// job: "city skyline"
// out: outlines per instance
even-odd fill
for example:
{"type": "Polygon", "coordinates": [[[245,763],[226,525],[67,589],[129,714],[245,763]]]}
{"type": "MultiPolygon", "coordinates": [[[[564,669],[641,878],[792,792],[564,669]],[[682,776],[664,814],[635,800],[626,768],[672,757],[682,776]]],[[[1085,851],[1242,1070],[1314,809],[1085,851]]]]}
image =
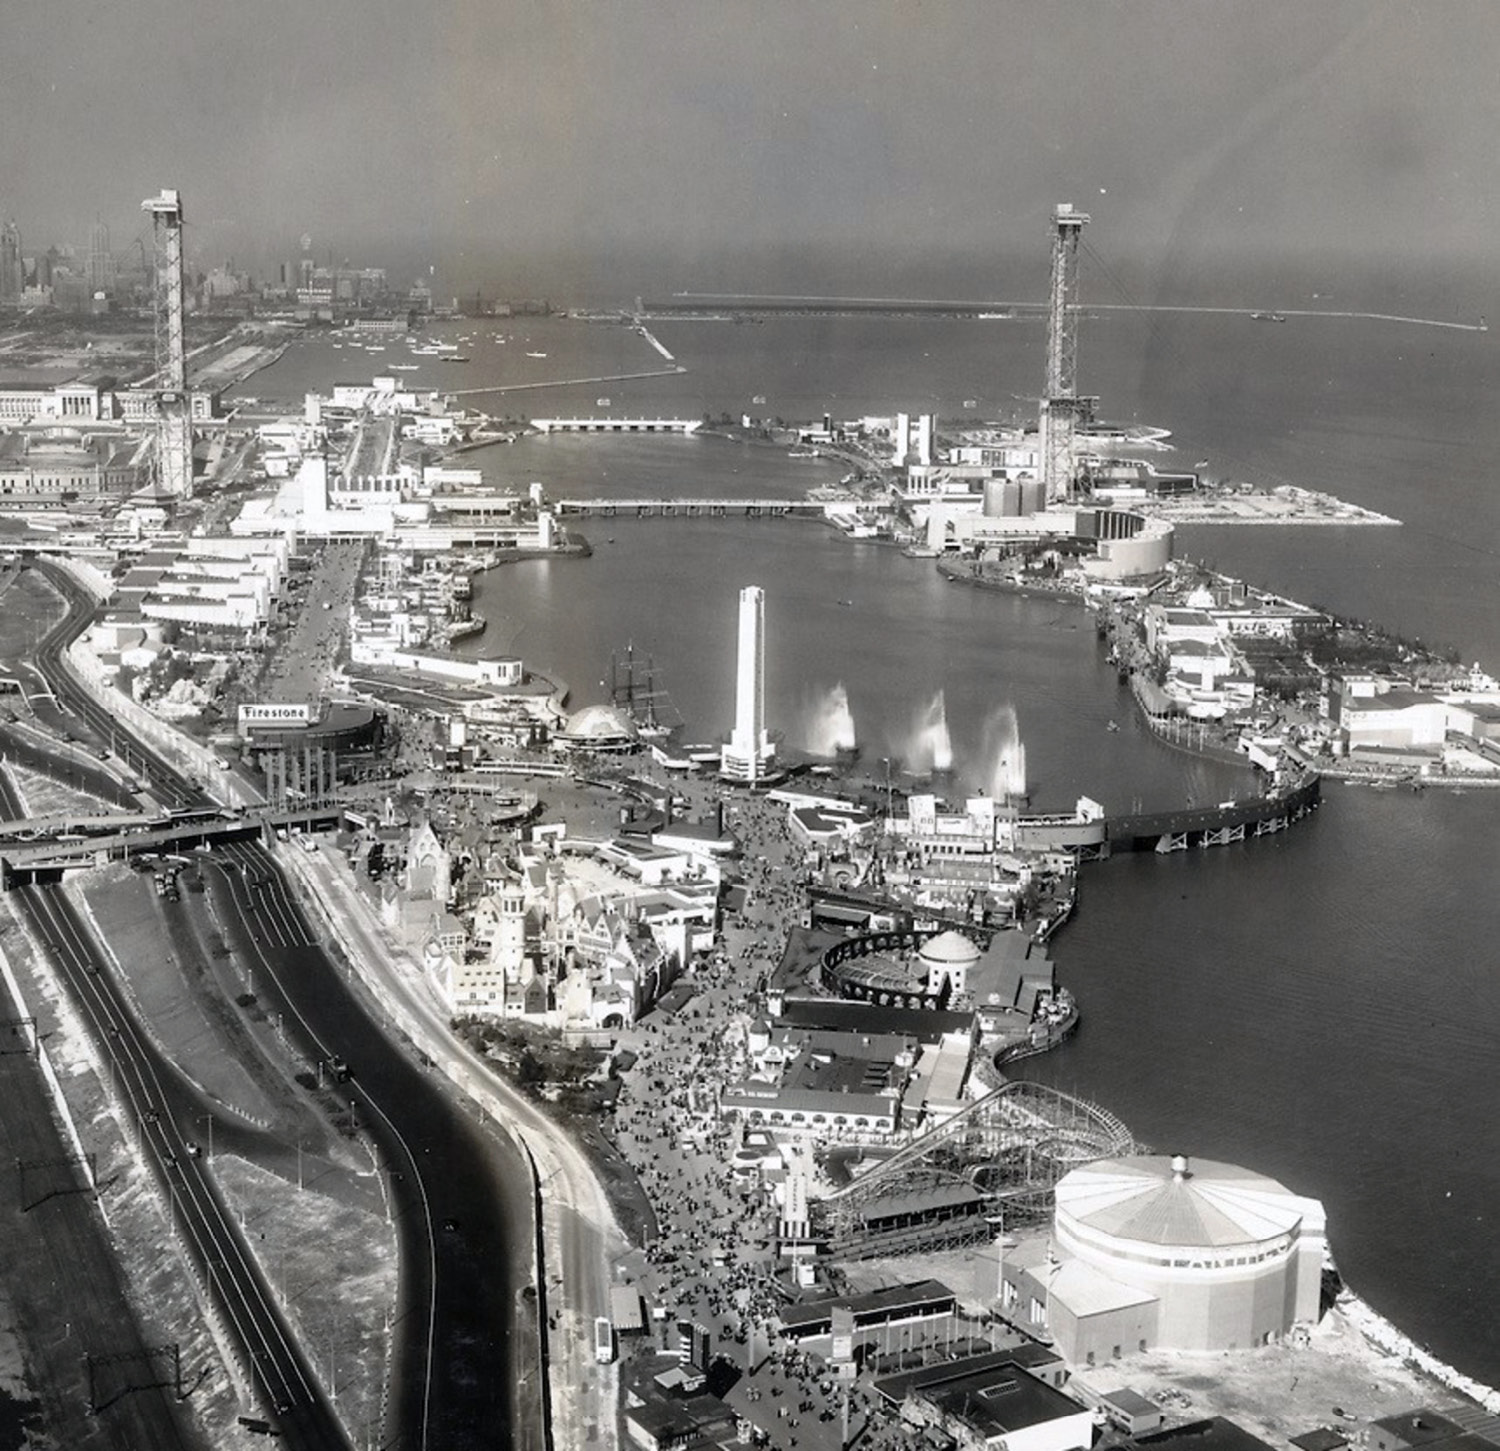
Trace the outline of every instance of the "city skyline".
{"type": "Polygon", "coordinates": [[[187,249],[204,264],[275,265],[308,238],[313,256],[435,268],[461,288],[506,265],[555,288],[597,291],[618,258],[681,284],[791,276],[833,248],[850,280],[925,283],[960,272],[944,258],[1027,258],[1051,203],[1068,198],[1106,218],[1112,260],[1181,281],[1215,258],[1342,254],[1414,274],[1483,255],[1498,218],[1487,179],[1496,118],[1486,74],[1497,22],[1490,7],[1215,3],[1201,6],[875,5],[758,9],[662,4],[627,15],[553,3],[505,16],[338,3],[286,17],[164,0],[102,38],[87,6],[67,4],[0,59],[0,85],[17,119],[0,140],[0,217],[17,219],[25,238],[86,240],[97,213],[123,254],[141,231],[138,196],[164,184],[192,199],[187,249]],[[97,138],[126,137],[127,165],[97,138]]]}

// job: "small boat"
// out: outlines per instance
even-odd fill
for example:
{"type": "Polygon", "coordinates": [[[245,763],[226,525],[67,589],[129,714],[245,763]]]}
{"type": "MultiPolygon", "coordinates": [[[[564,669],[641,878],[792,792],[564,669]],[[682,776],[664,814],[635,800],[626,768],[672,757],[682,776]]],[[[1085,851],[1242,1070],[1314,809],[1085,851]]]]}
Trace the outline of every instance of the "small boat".
{"type": "Polygon", "coordinates": [[[549,356],[544,352],[537,352],[527,351],[526,356],[530,358],[543,359],[549,356]]]}
{"type": "Polygon", "coordinates": [[[596,398],[596,406],[601,407],[609,407],[611,404],[611,399],[607,396],[596,398]]]}
{"type": "Polygon", "coordinates": [[[972,409],[977,407],[977,400],[973,399],[965,399],[962,406],[966,409],[972,409]]]}
{"type": "Polygon", "coordinates": [[[1117,732],[1120,730],[1120,726],[1115,720],[1111,719],[1107,723],[1106,729],[1111,732],[1117,732]]]}

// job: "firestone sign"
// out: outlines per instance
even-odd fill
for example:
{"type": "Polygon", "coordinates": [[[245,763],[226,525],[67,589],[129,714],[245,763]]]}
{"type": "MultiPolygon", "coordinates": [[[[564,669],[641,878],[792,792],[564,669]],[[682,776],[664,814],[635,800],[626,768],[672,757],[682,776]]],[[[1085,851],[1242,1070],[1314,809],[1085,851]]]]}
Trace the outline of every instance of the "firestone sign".
{"type": "Polygon", "coordinates": [[[243,731],[247,726],[276,727],[306,726],[313,722],[313,708],[309,703],[297,703],[261,703],[240,705],[238,712],[239,727],[243,731]]]}

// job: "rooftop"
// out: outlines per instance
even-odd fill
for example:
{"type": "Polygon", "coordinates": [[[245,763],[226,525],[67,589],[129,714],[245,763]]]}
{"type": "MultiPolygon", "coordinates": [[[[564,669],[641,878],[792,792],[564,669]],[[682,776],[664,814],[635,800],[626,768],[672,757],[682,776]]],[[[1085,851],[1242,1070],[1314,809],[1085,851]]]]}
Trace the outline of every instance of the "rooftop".
{"type": "Polygon", "coordinates": [[[1134,1439],[1133,1444],[1145,1451],[1271,1451],[1270,1444],[1231,1421],[1218,1416],[1134,1439]]]}
{"type": "Polygon", "coordinates": [[[1054,1365],[1060,1363],[1061,1357],[1049,1347],[1036,1343],[1030,1343],[963,1358],[956,1361],[945,1361],[877,1379],[874,1383],[874,1390],[892,1404],[899,1405],[910,1391],[918,1391],[1012,1366],[1030,1369],[1040,1365],[1054,1365]]]}
{"type": "Polygon", "coordinates": [[[786,1306],[780,1312],[781,1322],[787,1326],[813,1325],[828,1321],[834,1307],[848,1308],[856,1317],[873,1314],[915,1313],[936,1303],[952,1305],[954,1298],[953,1291],[940,1281],[929,1279],[870,1291],[859,1295],[828,1298],[786,1306]]]}
{"type": "Polygon", "coordinates": [[[1088,1415],[1083,1407],[1012,1362],[924,1390],[922,1394],[939,1409],[989,1439],[1071,1417],[1088,1415]]]}
{"type": "Polygon", "coordinates": [[[1212,1161],[1140,1155],[1102,1160],[1071,1171],[1059,1182],[1055,1195],[1059,1222],[1071,1221],[1114,1238],[1150,1244],[1212,1248],[1260,1242],[1298,1229],[1310,1204],[1267,1176],[1233,1165],[1212,1161]]]}
{"type": "Polygon", "coordinates": [[[974,1020],[972,1013],[916,1008],[885,1007],[835,999],[794,999],[786,1002],[777,1024],[792,1027],[817,1028],[869,1035],[900,1035],[921,1043],[933,1043],[952,1032],[971,1032],[974,1020]]]}

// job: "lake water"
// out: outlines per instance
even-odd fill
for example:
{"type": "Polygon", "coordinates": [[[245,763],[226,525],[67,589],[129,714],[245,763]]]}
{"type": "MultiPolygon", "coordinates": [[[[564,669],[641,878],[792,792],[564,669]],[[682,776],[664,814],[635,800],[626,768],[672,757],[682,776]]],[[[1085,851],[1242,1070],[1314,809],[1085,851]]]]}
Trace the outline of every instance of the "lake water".
{"type": "MultiPolygon", "coordinates": [[[[1365,1298],[1439,1355],[1489,1383],[1500,1383],[1500,1266],[1487,1219],[1500,1201],[1493,1067],[1500,1033],[1496,848],[1500,793],[1375,793],[1331,783],[1313,821],[1273,840],[1204,853],[1124,859],[1085,869],[1080,913],[1054,943],[1063,978],[1079,993],[1085,1021],[1077,1039],[1030,1071],[1109,1106],[1158,1149],[1245,1162],[1325,1201],[1339,1266],[1365,1298]]],[[[731,723],[735,594],[747,582],[767,588],[769,718],[791,745],[807,741],[834,685],[846,686],[865,758],[913,758],[917,722],[942,691],[962,786],[984,786],[1014,711],[1038,806],[1068,806],[1081,791],[1116,809],[1221,799],[1238,774],[1173,753],[1144,734],[1081,612],[944,584],[929,565],[804,524],[764,520],[587,520],[594,557],[508,566],[481,579],[475,606],[491,623],[472,651],[517,654],[569,681],[574,705],[605,698],[611,655],[631,643],[653,663],[694,736],[718,737],[731,723]]],[[[1291,595],[1448,645],[1500,674],[1500,612],[1495,611],[1500,500],[1491,477],[1500,446],[1500,356],[1489,335],[1374,322],[1110,313],[1084,322],[1078,376],[1106,416],[1172,427],[1184,467],[1206,456],[1213,474],[1321,488],[1404,520],[1402,529],[1195,529],[1182,532],[1179,551],[1291,595]]],[[[1043,373],[1040,324],[938,319],[798,318],[751,324],[667,322],[652,327],[686,374],[473,396],[487,412],[854,417],[897,410],[1022,417],[1043,373]]],[[[554,493],[794,493],[836,470],[720,439],[557,437],[471,454],[497,483],[542,480],[554,493]]],[[[629,329],[521,319],[469,325],[471,361],[404,375],[432,387],[483,386],[654,369],[664,360],[629,329]]],[[[334,377],[361,379],[404,354],[352,355],[322,340],[300,346],[246,389],[292,399],[334,377]]]]}

